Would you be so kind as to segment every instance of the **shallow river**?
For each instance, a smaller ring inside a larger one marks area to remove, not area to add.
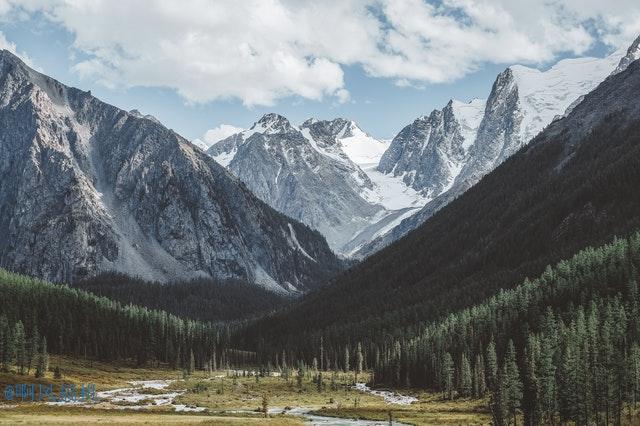
[[[176,398],[185,393],[185,390],[175,390],[163,392],[173,381],[169,380],[152,380],[148,381],[134,381],[129,383],[133,386],[107,391],[98,392],[97,397],[102,401],[98,404],[108,404],[110,408],[115,409],[146,410],[155,407],[173,407],[175,411],[190,412],[205,412],[208,408],[195,406],[188,406],[176,403]],[[269,408],[269,414],[278,414],[283,413],[304,417],[310,425],[336,426],[340,425],[351,426],[366,426],[389,425],[389,421],[373,421],[321,416],[312,414],[313,408],[305,407],[295,407],[286,411],[280,407]],[[400,395],[387,391],[372,390],[363,383],[359,383],[354,387],[360,391],[383,397],[388,404],[407,405],[418,400],[413,397]],[[248,413],[255,413],[255,411],[245,410],[228,410],[225,412]],[[399,422],[394,421],[392,425],[407,426]]]

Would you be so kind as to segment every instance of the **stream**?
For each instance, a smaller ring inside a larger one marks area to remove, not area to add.
[[[176,398],[185,393],[187,390],[167,390],[166,388],[176,380],[147,380],[145,381],[130,381],[131,387],[129,387],[97,392],[97,401],[90,405],[97,408],[129,410],[147,410],[157,407],[171,407],[178,412],[208,412],[209,408],[176,403]],[[312,414],[314,408],[308,407],[296,407],[287,410],[282,407],[274,407],[269,409],[269,414],[280,414],[284,413],[305,418],[310,425],[327,426],[384,426],[389,425],[389,421],[375,421],[323,416]],[[371,390],[365,383],[358,383],[353,387],[359,391],[382,397],[388,404],[407,405],[418,400],[414,397],[401,395],[388,391]],[[228,413],[246,413],[257,414],[251,410],[224,410]],[[408,426],[394,420],[393,425],[400,426]],[[88,406],[84,401],[77,404]],[[53,401],[51,404],[60,404]]]

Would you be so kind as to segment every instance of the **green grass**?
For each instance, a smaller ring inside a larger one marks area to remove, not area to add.
[[[225,370],[211,373],[196,372],[184,382],[180,372],[161,366],[153,368],[140,368],[128,363],[103,363],[65,357],[51,356],[50,369],[59,366],[63,375],[62,379],[54,380],[50,370],[44,378],[36,379],[31,375],[19,375],[14,372],[0,373],[0,385],[22,383],[53,383],[56,391],[62,383],[95,384],[98,391],[131,386],[127,382],[135,380],[170,379],[177,380],[167,389],[187,389],[186,393],[178,398],[179,403],[210,408],[209,414],[175,413],[162,406],[150,411],[137,412],[106,409],[98,405],[94,408],[86,408],[70,406],[52,406],[28,402],[15,404],[14,408],[7,408],[3,397],[0,406],[0,424],[84,424],[91,422],[118,424],[182,424],[187,423],[232,425],[243,424],[302,425],[303,419],[291,416],[272,415],[267,420],[258,411],[262,405],[263,396],[267,396],[269,408],[302,407],[311,408],[320,415],[388,421],[390,410],[395,420],[414,425],[451,424],[490,424],[486,401],[465,400],[443,401],[440,395],[412,390],[402,390],[402,394],[413,394],[419,398],[419,402],[406,406],[388,404],[380,397],[355,391],[349,386],[356,381],[353,373],[337,373],[335,380],[335,387],[331,386],[331,373],[323,373],[324,388],[319,392],[310,372],[303,378],[301,386],[297,382],[295,375],[288,379],[280,377],[264,377],[257,380],[254,376],[232,378]],[[357,378],[360,382],[369,380],[368,374],[362,374]],[[149,389],[147,393],[154,394],[154,390]],[[239,414],[235,410],[246,411]]]

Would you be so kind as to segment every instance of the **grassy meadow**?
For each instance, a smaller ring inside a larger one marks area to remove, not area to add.
[[[160,406],[138,411],[127,409],[127,404],[94,404],[89,408],[71,404],[51,405],[41,403],[6,401],[3,394],[0,403],[0,424],[85,424],[91,422],[114,424],[209,424],[232,425],[249,424],[293,425],[304,424],[304,418],[286,413],[292,408],[301,407],[312,409],[314,414],[351,419],[367,419],[388,422],[390,412],[393,420],[415,425],[456,424],[490,424],[490,419],[485,403],[477,401],[443,401],[440,395],[403,389],[402,394],[418,396],[419,401],[410,405],[387,404],[382,397],[354,390],[351,386],[355,381],[354,373],[323,373],[323,385],[319,387],[314,373],[308,372],[299,378],[295,373],[288,377],[258,377],[222,370],[209,373],[198,371],[184,379],[181,372],[161,367],[151,368],[138,368],[125,364],[93,362],[65,357],[51,356],[50,369],[44,378],[37,379],[30,375],[20,375],[15,372],[0,373],[0,386],[3,391],[6,384],[29,383],[53,384],[56,390],[63,384],[95,384],[98,391],[110,390],[131,387],[130,381],[143,380],[175,380],[164,390],[147,389],[145,393],[163,393],[181,390],[187,391],[176,398],[176,403],[192,407],[206,407],[203,413],[175,412],[171,406]],[[54,380],[52,370],[58,366],[63,377]],[[260,411],[266,403],[269,413],[268,419]],[[369,380],[365,373],[358,377],[359,382]]]

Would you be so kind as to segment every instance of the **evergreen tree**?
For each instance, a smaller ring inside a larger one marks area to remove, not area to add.
[[[36,374],[35,372],[36,377],[44,377],[48,368],[48,358],[46,337],[43,336],[39,345],[38,346],[38,350],[36,362]]]
[[[516,353],[514,344],[512,340],[509,340],[503,368],[503,373],[501,378],[504,382],[505,396],[508,410],[515,423],[517,411],[520,406],[523,395],[523,386],[521,381],[516,359]]]
[[[554,362],[555,353],[553,344],[550,337],[543,335],[540,348],[537,371],[540,409],[541,409],[543,418],[546,423],[551,423],[557,410],[556,397],[556,368]]]
[[[36,359],[38,352],[38,348],[40,341],[40,337],[38,333],[37,325],[32,326],[32,331],[30,337],[27,342],[27,349],[26,362],[27,374],[29,374],[32,366]]]
[[[15,325],[13,335],[14,344],[15,352],[15,363],[18,370],[20,374],[24,374],[27,358],[26,342],[24,328],[22,322],[18,321]]]
[[[13,340],[11,334],[11,330],[8,323],[7,319],[4,315],[0,315],[0,368],[4,371],[8,371],[10,364],[12,360],[12,356],[15,350],[13,346]]]
[[[348,346],[345,346],[344,357],[344,372],[348,372],[350,370],[349,359],[349,350]]]
[[[356,382],[357,380],[357,375],[362,373],[363,369],[363,357],[361,343],[357,343],[356,356]]]
[[[522,403],[522,408],[524,416],[524,423],[528,426],[535,426],[541,423],[541,410],[539,390],[540,385],[537,373],[537,360],[539,357],[539,345],[535,335],[530,335],[528,339],[527,346],[525,352],[525,364],[524,389]]]
[[[445,398],[451,400],[453,399],[454,383],[454,365],[453,360],[449,352],[446,352],[443,357],[442,366],[442,372],[441,376],[443,381],[442,386],[444,393]]]
[[[495,343],[492,338],[487,348],[486,363],[486,374],[487,382],[489,389],[494,390],[496,389],[497,383],[498,367],[496,350]]]
[[[194,354],[192,349],[191,348],[190,352],[188,368],[188,373],[191,374],[195,371],[195,359]]]
[[[462,353],[461,359],[459,387],[458,391],[461,396],[471,396],[472,388],[472,376],[471,367],[467,357],[465,353]]]
[[[482,398],[486,391],[485,366],[484,362],[484,358],[481,354],[477,354],[474,366],[473,379],[473,394],[474,398]]]

